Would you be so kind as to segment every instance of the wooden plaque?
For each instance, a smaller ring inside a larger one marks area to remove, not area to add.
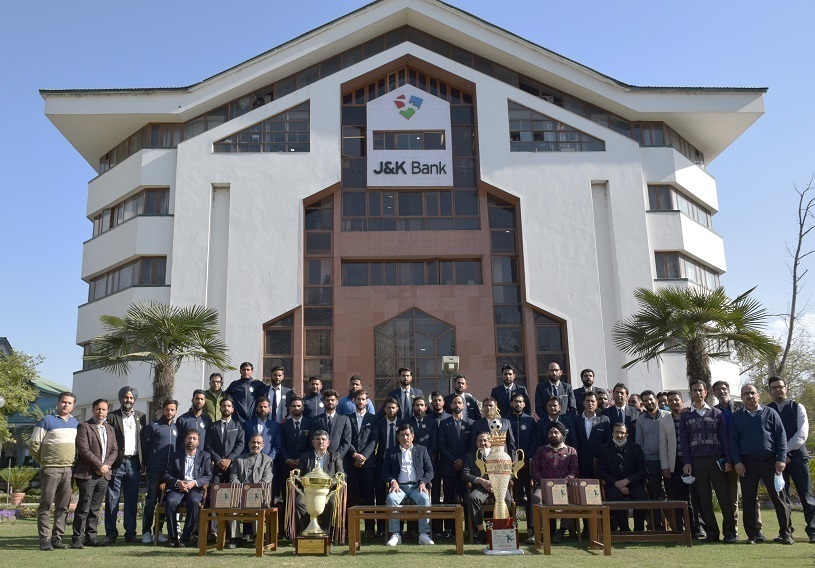
[[[602,505],[602,495],[599,480],[595,479],[577,479],[572,482],[574,490],[573,495],[574,504],[579,505]]]
[[[330,552],[330,537],[327,535],[318,535],[316,536],[296,536],[294,542],[296,555],[316,555],[327,556]]]
[[[235,493],[241,489],[234,487],[230,484],[220,484],[216,483],[211,485],[208,491],[210,502],[210,508],[233,508],[237,499],[239,498]]]
[[[570,501],[569,481],[565,479],[542,479],[541,484],[543,489],[542,494],[544,504],[551,506],[556,505],[568,505]]]

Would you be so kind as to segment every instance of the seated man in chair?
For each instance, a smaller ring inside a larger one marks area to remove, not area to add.
[[[187,432],[184,441],[184,450],[175,454],[164,477],[166,488],[164,503],[169,539],[168,546],[181,547],[188,546],[190,537],[194,528],[198,526],[199,507],[202,502],[204,487],[209,484],[212,478],[212,464],[210,455],[205,451],[199,449],[199,434],[197,430],[193,429]],[[183,533],[179,541],[175,520],[175,513],[182,503],[186,503],[186,513]]]
[[[273,460],[264,451],[264,438],[262,434],[256,433],[249,437],[249,452],[239,456],[230,464],[230,483],[271,483],[273,479]],[[243,523],[243,541],[239,539],[233,525],[232,528],[233,540],[225,547],[232,550],[238,545],[251,546],[253,527],[253,523]]]
[[[427,449],[423,446],[413,444],[414,433],[412,425],[402,424],[397,429],[398,445],[390,448],[386,452],[382,466],[382,477],[388,485],[386,500],[386,506],[400,506],[405,499],[409,499],[418,505],[425,506],[430,505],[430,497],[428,485],[433,477],[433,469]],[[392,534],[386,546],[396,546],[402,543],[399,519],[388,519],[388,529]],[[419,545],[433,545],[434,543],[430,536],[430,520],[427,518],[419,520]]]
[[[491,496],[494,500],[493,490],[488,474],[484,474],[477,464],[478,450],[482,450],[480,459],[485,461],[490,452],[491,446],[489,432],[480,432],[476,439],[477,450],[467,454],[461,475],[463,481],[470,484],[472,488],[466,499],[467,510],[471,516],[473,525],[478,531],[478,541],[482,544],[486,544],[486,534],[483,521],[483,506]],[[511,491],[507,491],[505,497],[506,504],[508,509],[512,507],[512,498]]]
[[[639,445],[629,439],[626,424],[619,422],[613,425],[612,442],[605,444],[600,448],[597,458],[597,475],[605,484],[605,495],[607,501],[640,500],[649,500],[644,485],[647,473],[642,449]],[[620,531],[629,531],[627,510],[611,512],[616,518],[617,525]],[[647,510],[634,510],[634,531],[643,531]]]
[[[342,456],[329,450],[330,440],[328,432],[321,430],[316,430],[312,439],[313,450],[304,453],[300,456],[299,465],[300,477],[304,476],[314,470],[319,462],[323,471],[332,478],[338,473],[344,473]],[[300,534],[306,529],[310,521],[310,516],[308,515],[304,498],[297,492],[295,499],[295,506]],[[330,533],[330,529],[332,522],[332,517],[335,507],[336,496],[332,495],[329,499],[322,514],[318,518],[318,523],[322,529]]]

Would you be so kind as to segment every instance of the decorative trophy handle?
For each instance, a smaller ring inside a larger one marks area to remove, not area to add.
[[[337,472],[332,480],[334,487],[330,491],[327,497],[329,498],[334,495],[338,494],[342,487],[345,482],[346,478],[345,474],[341,472]]]
[[[482,475],[486,473],[486,464],[483,458],[483,450],[480,448],[476,450],[476,458],[475,462],[477,467]]]
[[[300,469],[295,469],[291,471],[290,476],[287,481],[287,482],[301,497],[305,497],[303,490],[298,486],[296,482],[299,481],[302,483],[300,476]]]
[[[512,467],[513,474],[517,479],[518,475],[518,472],[524,467],[525,463],[525,452],[521,449],[516,449],[516,460]]]

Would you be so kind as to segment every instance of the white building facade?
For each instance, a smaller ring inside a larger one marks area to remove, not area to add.
[[[392,386],[398,367],[410,367],[424,392],[450,389],[439,364],[443,355],[458,355],[472,392],[483,398],[498,382],[500,365],[511,362],[529,388],[545,377],[548,363],[556,360],[577,387],[581,368],[594,368],[599,387],[624,381],[632,391],[687,389],[682,355],[669,355],[661,364],[620,370],[626,359],[611,342],[612,324],[636,310],[632,290],[670,285],[713,287],[726,268],[723,241],[711,222],[718,209],[716,182],[704,168],[763,114],[763,89],[638,87],[623,84],[450,6],[431,0],[381,0],[195,85],[172,89],[42,91],[49,119],[100,174],[89,182],[87,216],[94,223],[93,236],[84,245],[82,278],[89,283],[89,301],[78,308],[77,344],[84,345],[101,332],[99,315],[124,313],[131,303],[148,298],[179,305],[213,306],[234,363],[253,361],[257,376],[280,364],[297,391],[308,376],[319,375],[342,392],[354,373],[379,400]],[[74,389],[81,401],[114,396],[125,379],[88,367],[74,375]],[[183,404],[215,369],[188,363],[178,373],[176,394]],[[151,377],[146,366],[125,380],[149,394]],[[717,364],[714,376],[737,382],[735,367]]]

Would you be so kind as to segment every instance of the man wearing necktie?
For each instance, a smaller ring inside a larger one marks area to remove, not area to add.
[[[382,407],[384,414],[379,421],[379,425],[378,442],[376,451],[377,473],[377,482],[375,485],[375,497],[377,505],[384,505],[386,497],[386,484],[382,474],[381,469],[385,454],[387,450],[397,445],[396,430],[400,423],[399,418],[399,404],[396,398],[389,397],[385,399]],[[378,520],[375,536],[384,536],[386,524],[384,520]]]
[[[515,370],[510,364],[506,364],[501,367],[501,376],[502,384],[493,388],[491,392],[490,396],[497,401],[499,410],[502,416],[509,416],[512,412],[511,402],[512,398],[515,394],[519,394],[523,396],[525,402],[524,413],[531,416],[532,407],[528,392],[524,386],[515,384]]]
[[[244,424],[244,428],[246,437],[244,445],[248,446],[249,438],[255,434],[262,434],[264,441],[264,447],[263,451],[274,461],[280,450],[281,442],[280,429],[280,425],[272,419],[270,415],[271,410],[269,398],[264,396],[257,398],[255,415]]]
[[[412,402],[414,398],[424,397],[422,391],[411,386],[413,379],[411,370],[407,368],[400,368],[398,372],[400,387],[391,391],[388,395],[398,401],[400,408],[399,416],[400,420],[405,421],[412,416]]]
[[[561,413],[572,415],[576,414],[576,401],[570,384],[561,381],[563,372],[560,366],[557,362],[551,362],[548,367],[547,373],[548,381],[543,381],[538,384],[536,388],[535,399],[535,410],[539,417],[546,415],[546,403],[551,396],[557,396],[561,404]]]
[[[278,423],[282,423],[288,416],[288,410],[293,391],[289,388],[281,385],[284,378],[284,369],[280,366],[272,367],[271,374],[271,382],[269,386],[268,395],[271,402],[271,417]]]
[[[118,454],[118,446],[114,430],[106,421],[108,410],[108,400],[99,399],[93,402],[93,416],[89,421],[78,424],[76,438],[77,460],[73,475],[79,490],[79,498],[74,515],[72,547],[82,549],[84,545],[99,546],[103,544],[97,540],[97,528],[100,509],[106,495],[108,483],[111,478],[112,468]]]

